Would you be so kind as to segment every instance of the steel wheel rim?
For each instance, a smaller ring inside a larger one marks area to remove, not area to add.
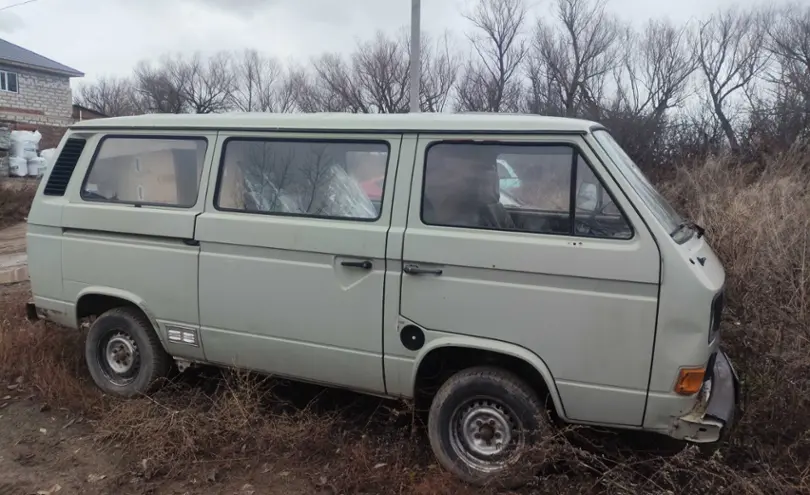
[[[453,450],[466,467],[479,472],[488,473],[499,471],[508,465],[517,461],[526,443],[522,423],[514,411],[501,401],[491,397],[477,397],[461,403],[454,411],[450,420],[450,443]]]
[[[114,332],[109,338],[99,341],[98,354],[98,360],[105,377],[113,384],[123,386],[133,382],[137,375],[140,367],[140,352],[133,338],[123,331]]]

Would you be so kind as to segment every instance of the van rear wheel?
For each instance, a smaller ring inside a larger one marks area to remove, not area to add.
[[[85,346],[85,355],[87,366],[96,385],[107,393],[127,398],[150,392],[159,380],[167,376],[171,368],[171,358],[164,350],[150,322],[138,309],[130,307],[121,307],[107,311],[94,321],[88,333]]]
[[[491,484],[507,488],[514,488],[527,483],[534,477],[530,464],[524,462],[532,445],[541,433],[550,427],[545,411],[537,394],[527,383],[508,371],[493,367],[475,367],[460,371],[448,379],[441,387],[432,402],[428,422],[429,439],[435,455],[444,468],[469,483],[476,485]]]

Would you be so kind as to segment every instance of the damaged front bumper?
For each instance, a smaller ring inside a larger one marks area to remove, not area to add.
[[[701,389],[697,394],[698,399],[692,410],[688,413],[675,419],[669,433],[672,437],[694,443],[712,443],[720,441],[726,435],[740,415],[740,382],[736,372],[726,354],[719,350],[710,359],[707,376]]]

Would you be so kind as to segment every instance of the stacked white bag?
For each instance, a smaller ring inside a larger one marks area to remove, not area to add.
[[[20,177],[27,176],[39,176],[44,170],[44,166],[45,160],[41,158],[37,155],[38,146],[42,136],[38,131],[20,131],[16,130],[11,132],[10,138],[11,142],[9,162],[10,175]]]
[[[43,164],[42,175],[46,171],[52,166],[54,161],[56,157],[56,148],[48,148],[40,152],[40,157],[45,160]]]

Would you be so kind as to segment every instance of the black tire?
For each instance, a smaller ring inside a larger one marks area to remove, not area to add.
[[[168,376],[172,363],[171,358],[165,351],[151,324],[141,311],[132,307],[120,307],[107,311],[94,321],[88,332],[85,345],[85,359],[92,378],[98,387],[109,394],[127,398],[147,393],[153,390],[158,381]],[[115,358],[107,356],[111,353],[115,354]]]
[[[428,433],[431,446],[438,460],[443,467],[468,483],[479,486],[492,485],[504,488],[516,488],[526,484],[534,478],[530,462],[524,462],[532,444],[549,430],[550,422],[538,394],[527,383],[511,372],[496,367],[475,367],[463,370],[450,377],[441,387],[431,403],[428,422]],[[485,442],[484,449],[495,448],[505,448],[500,440],[507,439],[506,451],[491,453],[491,457],[472,446],[469,442]],[[500,426],[511,424],[509,436]],[[463,424],[468,424],[468,435],[463,434]],[[471,428],[477,433],[469,433]]]

